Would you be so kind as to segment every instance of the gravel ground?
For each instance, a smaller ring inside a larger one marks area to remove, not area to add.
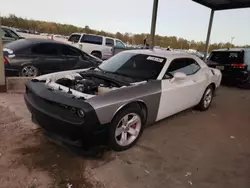
[[[144,188],[148,187],[157,188],[167,187],[172,188],[184,188],[188,187],[201,188],[250,188],[250,182],[250,91],[231,88],[222,87],[209,110],[205,112],[200,112],[189,110],[167,119],[147,128],[136,146],[124,153],[106,152],[101,159],[93,159],[80,156],[49,141],[30,120],[30,115],[24,104],[21,94],[0,94],[0,188],[38,188],[58,187],[85,188],[99,187],[116,188]]]

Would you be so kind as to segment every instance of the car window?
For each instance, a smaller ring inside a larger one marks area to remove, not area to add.
[[[21,37],[16,33],[10,29],[6,28],[2,28],[3,32],[4,32],[3,35],[5,37],[6,37],[17,39]]]
[[[73,56],[77,57],[81,56],[81,53],[77,50],[71,47],[67,46],[62,46],[62,54],[68,56]]]
[[[76,43],[78,43],[81,36],[80,34],[73,34],[69,37],[68,41]]]
[[[89,35],[85,34],[81,39],[81,42],[86,43],[94,44],[101,45],[102,45],[103,41],[103,37],[94,35]]]
[[[173,75],[177,72],[181,72],[187,74],[185,75],[190,75],[194,74],[200,69],[200,65],[193,59],[189,58],[178,58],[180,59],[176,59],[171,62],[167,70],[167,72]]]
[[[117,40],[116,41],[116,47],[123,48],[125,48],[125,46],[121,41]]]
[[[108,38],[106,38],[106,43],[104,43],[108,46],[112,46],[113,48],[114,44],[114,39]]]
[[[105,71],[123,75],[134,78],[140,80],[144,80],[157,79],[167,59],[160,57],[142,54],[129,53],[127,52],[125,53],[121,52],[102,63],[99,67]]]
[[[240,52],[227,51],[229,52],[225,51],[226,52],[221,51],[223,52],[212,52],[209,59],[211,59],[209,60],[217,63],[220,64],[226,64],[239,63],[243,63],[244,55],[244,53],[239,51]]]
[[[2,29],[3,33],[3,37],[14,38],[8,30],[9,29],[3,28]]]
[[[12,37],[17,39],[21,37],[20,36],[12,30],[9,29],[9,33],[13,36]]]
[[[31,50],[33,54],[44,55],[52,56],[56,56],[59,55],[58,49],[60,46],[56,44],[50,43],[44,43],[46,44],[42,44],[34,45],[36,46],[32,47],[32,50]]]

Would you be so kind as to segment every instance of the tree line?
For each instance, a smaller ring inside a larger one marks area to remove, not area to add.
[[[85,27],[78,27],[73,25],[67,24],[62,24],[53,22],[49,22],[37,20],[27,19],[21,17],[17,17],[14,13],[9,15],[1,18],[2,25],[23,29],[30,30],[34,30],[41,33],[57,34],[64,35],[69,35],[75,32],[94,34],[102,35],[117,38],[127,43],[134,44],[143,44],[143,40],[146,38],[149,38],[149,34],[145,33],[138,34],[124,33],[116,32],[118,33],[113,33],[107,32],[102,30],[100,31],[93,29],[86,25]],[[197,42],[193,40],[190,41],[183,38],[178,38],[175,36],[165,36],[155,35],[155,45],[158,46],[165,47],[165,48],[169,47],[176,49],[195,49],[202,52],[205,51],[205,42],[201,41]],[[210,44],[209,51],[220,48],[241,47],[250,47],[250,46],[236,46],[228,42],[229,43],[216,43]]]

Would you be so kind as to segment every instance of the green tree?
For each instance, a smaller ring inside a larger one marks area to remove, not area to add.
[[[114,34],[114,33],[107,32],[102,30],[100,31],[92,29],[87,25],[84,27],[77,27],[73,25],[67,24],[62,24],[53,22],[49,22],[36,20],[30,20],[19,17],[11,13],[9,16],[2,17],[2,24],[7,26],[25,29],[31,30],[35,30],[39,32],[45,33],[56,34],[69,35],[75,32],[95,34],[107,36],[111,37],[115,37],[125,42],[136,44],[143,44],[143,40],[146,38],[150,39],[150,35],[147,33],[136,34],[122,33],[118,32]],[[191,48],[203,52],[205,51],[205,43],[201,41],[195,41],[193,40],[189,41],[183,38],[178,38],[175,36],[165,36],[155,35],[155,45],[167,48],[166,47],[170,46],[171,48],[182,49],[187,49]],[[229,43],[213,43],[215,44],[210,44],[209,49],[210,50],[221,48],[236,47],[236,46]],[[250,47],[250,45],[245,45],[244,47]]]

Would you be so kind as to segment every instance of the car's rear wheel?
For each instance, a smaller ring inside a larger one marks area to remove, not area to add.
[[[213,99],[214,89],[212,85],[211,85],[207,87],[200,102],[197,107],[197,109],[202,110],[200,111],[204,111],[207,110],[210,106],[212,102]]]
[[[21,77],[35,77],[39,75],[39,71],[38,68],[32,65],[26,65],[22,67],[19,74]]]
[[[126,108],[122,110],[116,115],[111,123],[109,134],[110,147],[114,150],[117,151],[122,151],[128,149],[134,145],[137,141],[141,135],[143,131],[143,123],[144,123],[142,111],[140,108],[135,105],[136,106],[131,106]]]
[[[101,52],[93,52],[90,54],[100,59],[102,59],[102,55]]]

